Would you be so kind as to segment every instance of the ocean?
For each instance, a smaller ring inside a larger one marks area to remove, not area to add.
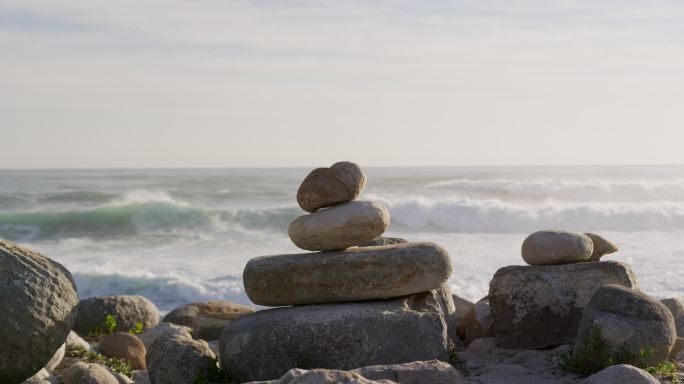
[[[251,304],[244,292],[241,277],[245,263],[255,256],[301,252],[288,240],[287,226],[296,216],[306,213],[296,205],[296,189],[310,169],[267,169],[68,170],[0,170],[0,237],[30,247],[65,265],[74,275],[81,298],[113,294],[141,294],[151,299],[165,312],[188,302],[208,300],[229,300]],[[520,244],[529,233],[542,229],[553,228],[597,232],[620,246],[620,251],[604,258],[631,263],[644,291],[657,297],[684,297],[684,166],[624,166],[616,167],[494,167],[366,168],[368,183],[362,198],[378,200],[388,207],[392,223],[385,235],[436,243],[444,247],[452,257],[453,271],[450,283],[453,292],[472,301],[487,295],[489,280],[499,267],[522,263]]]

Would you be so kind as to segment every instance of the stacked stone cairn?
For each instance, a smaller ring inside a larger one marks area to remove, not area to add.
[[[591,333],[598,329],[602,338],[613,352],[637,356],[643,351],[651,351],[640,363],[647,366],[665,362],[673,350],[677,336],[675,325],[678,301],[672,300],[662,303],[640,291],[638,281],[629,264],[612,261],[600,261],[601,256],[618,251],[616,246],[599,235],[576,233],[560,230],[544,230],[529,235],[522,244],[522,258],[529,266],[508,266],[497,271],[491,281],[488,302],[490,307],[492,332],[499,347],[511,349],[539,349],[574,343],[577,352]]]
[[[378,239],[389,226],[390,216],[386,208],[379,202],[356,200],[364,189],[367,179],[358,165],[348,162],[339,162],[328,168],[316,168],[302,182],[297,194],[297,202],[308,214],[299,217],[290,224],[288,232],[291,239],[299,248],[314,252],[258,257],[250,260],[244,270],[243,277],[246,293],[256,305],[283,307],[263,310],[235,320],[222,331],[219,349],[222,368],[239,381],[275,379],[293,368],[323,368],[348,370],[371,365],[394,364],[437,359],[446,361],[449,354],[448,323],[454,309],[452,298],[445,284],[451,273],[451,264],[447,251],[432,243],[402,243],[374,246],[362,246],[367,243],[380,244],[395,242]]]

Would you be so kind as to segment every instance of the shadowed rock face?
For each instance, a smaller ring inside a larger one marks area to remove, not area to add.
[[[448,356],[447,332],[444,314],[437,293],[433,291],[396,299],[355,303],[312,305],[265,310],[237,319],[224,329],[220,341],[221,366],[241,381],[275,379],[296,366],[306,366],[311,368],[350,369],[371,365],[394,364],[433,359],[446,360]]]
[[[594,325],[600,325],[603,338],[611,349],[615,351],[628,351],[636,354],[645,349],[650,349],[654,352],[641,361],[650,367],[666,361],[676,340],[676,332],[673,316],[669,309],[663,304],[642,292],[616,285],[608,285],[598,289],[589,302],[583,314],[578,332],[576,346],[580,346]]]
[[[431,243],[405,243],[378,247],[356,248],[335,252],[313,253],[259,257],[250,260],[244,270],[243,277],[246,293],[253,302],[260,305],[279,306],[368,300],[404,296],[439,288],[451,275],[451,264],[448,254],[443,248]]]
[[[308,212],[313,212],[320,208],[326,207],[356,199],[364,189],[366,184],[366,177],[358,165],[350,162],[337,162],[329,168],[319,168],[315,169],[304,179],[297,192],[297,200],[301,208]]]
[[[37,253],[9,242],[0,240],[0,303],[2,307],[0,311],[0,383],[19,383],[31,377],[43,368],[64,343],[74,323],[78,298],[75,285],[71,275],[63,266]]]
[[[619,250],[617,246],[611,242],[599,235],[592,233],[586,233],[584,234],[592,240],[593,247],[593,251],[588,261],[599,261],[602,256],[616,252]]]
[[[288,235],[295,245],[303,249],[313,251],[325,251],[340,250],[359,245],[374,239],[382,234],[389,227],[390,215],[386,208],[378,202],[362,201],[352,201],[299,217],[292,222],[288,229]]]
[[[535,349],[574,343],[583,311],[593,295],[600,287],[610,284],[616,284],[638,289],[638,282],[630,266],[619,262],[606,261],[602,262],[539,266],[510,266],[498,270],[490,283],[489,299],[493,321],[494,334],[500,347],[514,349]]]

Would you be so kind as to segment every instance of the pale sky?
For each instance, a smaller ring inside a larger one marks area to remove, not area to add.
[[[120,0],[1,0],[0,15],[0,168],[51,167],[188,167],[325,165],[344,158],[366,165],[674,164],[684,163],[684,2],[672,1],[433,0],[318,1]]]

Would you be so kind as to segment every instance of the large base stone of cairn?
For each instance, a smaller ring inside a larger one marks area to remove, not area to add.
[[[292,368],[323,368],[347,370],[371,365],[407,363],[412,361],[438,359],[446,361],[449,353],[445,317],[437,292],[432,291],[415,295],[388,300],[353,303],[312,305],[265,310],[237,319],[224,329],[220,341],[220,356],[222,367],[236,379],[242,381],[276,379]]]
[[[495,336],[499,347],[514,349],[535,349],[574,343],[584,309],[593,295],[600,287],[610,284],[616,284],[631,288],[638,288],[637,278],[628,264],[610,261],[541,266],[510,266],[499,269],[490,283],[489,298]]]
[[[404,243],[375,247],[354,248],[342,251],[258,257],[250,260],[244,270],[243,277],[246,293],[253,302],[260,305],[278,306],[358,301],[404,296],[439,288],[451,275],[451,264],[448,254],[443,248],[431,243]]]

